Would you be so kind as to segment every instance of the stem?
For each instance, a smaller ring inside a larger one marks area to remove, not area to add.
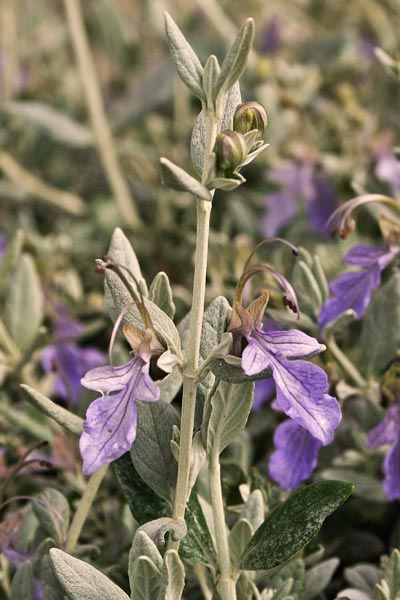
[[[213,517],[217,550],[218,562],[220,570],[220,575],[217,587],[222,600],[236,600],[236,587],[235,582],[232,577],[232,573],[227,533],[225,521],[224,505],[222,493],[219,454],[216,447],[211,453],[209,463],[209,479]]]
[[[183,373],[183,386],[181,424],[180,447],[177,480],[173,511],[173,519],[184,519],[186,503],[188,499],[188,488],[193,431],[198,380],[196,374],[199,362],[199,353],[204,310],[210,218],[212,203],[196,199],[197,219],[197,229],[192,304],[185,367]],[[218,119],[214,116],[207,116],[206,121],[207,125],[203,167],[202,182],[206,181],[210,155],[214,146],[217,130]],[[180,543],[170,539],[168,549],[178,549]]]
[[[111,189],[114,195],[120,214],[126,225],[135,228],[141,224],[132,196],[120,168],[110,126],[106,114],[103,103],[99,84],[84,24],[80,0],[64,0],[65,7],[71,38],[79,68],[82,85],[85,93],[87,106],[95,135],[98,149]]]
[[[325,340],[327,347],[331,353],[337,361],[345,373],[361,388],[365,387],[366,383],[365,379],[361,375],[358,370],[337,345],[334,335],[330,334],[328,338]]]
[[[70,552],[74,549],[76,545],[96,494],[109,466],[108,463],[99,468],[89,479],[86,487],[82,496],[68,532],[65,548],[65,552]]]

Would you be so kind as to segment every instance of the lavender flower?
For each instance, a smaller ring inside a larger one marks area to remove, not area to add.
[[[81,381],[82,385],[88,389],[101,392],[102,396],[97,399],[89,406],[83,426],[84,431],[80,439],[80,450],[83,460],[83,472],[88,475],[92,473],[104,464],[114,461],[130,449],[136,436],[137,415],[136,400],[149,402],[158,401],[160,394],[159,389],[149,374],[150,361],[153,356],[163,357],[164,350],[149,330],[143,332],[126,325],[123,331],[137,354],[126,364],[118,367],[108,366],[100,367],[90,370]],[[157,362],[158,367],[162,368],[161,362]]]
[[[106,361],[105,354],[94,347],[86,347],[82,348],[74,341],[82,332],[82,325],[68,316],[64,308],[59,309],[59,316],[55,324],[55,343],[44,348],[41,357],[41,361],[42,367],[46,373],[55,372],[54,393],[66,401],[70,400],[74,406],[78,403],[81,390],[81,386],[80,381],[86,371],[102,364]]]
[[[321,446],[321,442],[315,438],[305,429],[292,420],[286,420],[277,427],[274,434],[274,444],[276,449],[271,455],[269,461],[269,470],[271,477],[277,481],[284,490],[295,489],[306,479],[308,479],[316,466],[318,453]]]
[[[389,407],[384,418],[369,434],[366,441],[366,447],[369,449],[375,449],[384,445],[390,445],[385,457],[383,466],[384,476],[383,486],[386,494],[389,500],[393,500],[400,499],[400,405],[396,404]]]
[[[313,164],[304,162],[296,163],[288,162],[271,171],[269,180],[279,185],[281,189],[266,196],[265,201],[266,212],[262,222],[262,233],[267,237],[275,235],[292,221],[297,214],[297,198],[303,198],[313,228],[322,235],[326,236],[328,232],[326,226],[326,222],[329,216],[334,209],[336,202],[332,186],[325,174],[317,170]]]
[[[352,248],[343,259],[347,264],[360,266],[363,270],[343,274],[332,281],[329,287],[333,297],[327,300],[319,313],[319,325],[321,330],[336,319],[347,310],[352,309],[359,320],[370,302],[372,291],[380,285],[381,273],[395,257],[400,250],[399,246],[368,247],[361,244]]]

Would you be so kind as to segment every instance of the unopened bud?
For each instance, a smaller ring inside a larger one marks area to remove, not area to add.
[[[247,102],[238,105],[235,112],[233,120],[233,127],[235,131],[244,134],[253,130],[258,130],[258,138],[261,138],[267,126],[267,121],[268,121],[266,112],[263,106],[257,102],[253,101]]]
[[[245,137],[240,133],[229,130],[225,130],[217,136],[214,149],[217,159],[217,168],[228,173],[232,172],[246,160],[247,154],[247,147]]]

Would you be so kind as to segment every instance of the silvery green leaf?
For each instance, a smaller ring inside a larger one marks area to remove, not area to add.
[[[154,600],[158,596],[160,580],[160,571],[147,556],[141,556],[135,560],[130,571],[131,600]]]
[[[195,95],[202,100],[205,100],[202,84],[202,80],[203,68],[196,54],[170,15],[164,12],[167,39],[172,58],[180,78]]]
[[[147,288],[146,283],[142,275],[139,263],[133,248],[131,244],[121,229],[117,227],[114,231],[111,238],[107,256],[117,264],[122,265],[124,268],[123,273],[137,293],[138,289],[135,280],[135,278],[143,295],[147,295]]]
[[[253,528],[247,519],[240,518],[234,524],[229,534],[229,540],[228,538],[230,555],[233,565],[237,566],[241,556],[245,548],[249,542],[254,532]]]
[[[348,588],[341,590],[338,594],[337,599],[341,598],[351,600],[371,600],[372,598],[371,594],[368,594],[363,591],[358,590],[355,588]],[[388,598],[384,598],[380,597],[376,597],[375,600],[391,600]]]
[[[197,431],[194,436],[192,444],[192,448],[190,460],[190,469],[188,487],[188,493],[189,495],[195,483],[199,472],[205,461],[206,457],[206,452],[203,443],[201,433],[200,431]]]
[[[156,545],[146,532],[142,530],[138,530],[135,534],[129,556],[129,564],[130,580],[131,578],[131,572],[134,562],[141,556],[145,556],[150,559],[159,570],[162,568],[162,557]],[[132,581],[131,586],[132,588]]]
[[[242,163],[241,167],[245,166],[252,162],[256,157],[268,147],[269,147],[269,144],[267,144],[261,143],[258,147],[248,154],[246,160]]]
[[[190,150],[192,163],[199,175],[202,175],[206,134],[207,123],[205,115],[202,110],[196,120],[192,133],[190,145]],[[241,102],[241,95],[238,81],[229,89],[224,98],[222,113],[222,117],[218,122],[217,129],[218,133],[227,129],[232,129],[233,118],[236,108]]]
[[[182,383],[182,377],[180,372],[178,368],[175,368],[167,377],[160,382],[158,386],[160,390],[160,401],[167,403],[172,402],[179,391],[181,387]]]
[[[65,429],[74,434],[80,436],[83,430],[83,420],[77,416],[58,405],[44,395],[30,387],[24,384],[21,384],[21,388],[25,390],[29,396],[29,402],[43,413],[53,419]]]
[[[27,254],[23,254],[20,258],[15,271],[10,282],[5,301],[4,321],[9,332],[19,348],[23,351],[28,350],[33,343],[38,333],[43,317],[43,300],[41,287],[35,264],[31,256]]]
[[[400,593],[400,553],[398,549],[394,549],[391,554],[386,568],[384,573],[383,580],[381,580],[380,585],[381,589],[385,592],[390,600],[398,600]]]
[[[69,524],[70,514],[69,506],[67,501],[61,493],[54,489],[48,488],[33,498],[32,504],[32,508],[35,515],[38,520],[40,525],[59,546],[65,543]]]
[[[244,71],[254,38],[254,20],[250,18],[245,21],[228,51],[221,67],[221,71],[215,87],[215,93],[217,97],[221,93],[223,94],[236,83]]]
[[[303,559],[298,558],[287,563],[271,578],[271,587],[278,590],[287,580],[292,579],[292,585],[290,589],[290,594],[296,598],[303,598],[305,587],[305,568]]]
[[[228,355],[226,357],[214,359],[209,366],[216,377],[230,383],[241,383],[255,381],[272,377],[272,371],[268,368],[259,373],[252,376],[245,375],[241,365],[241,358]]]
[[[54,574],[50,557],[47,553],[46,557],[45,555],[40,562],[39,569],[39,578],[44,600],[61,600],[64,596],[63,591],[59,584],[57,579]]]
[[[130,600],[125,592],[116,585],[102,573],[89,564],[73,557],[58,549],[54,548],[50,550],[50,556],[57,579],[68,596],[69,600]]]
[[[353,567],[346,568],[344,571],[345,578],[350,585],[367,593],[372,594],[375,585],[379,582],[383,575],[382,569],[372,564],[360,564]]]
[[[334,467],[324,469],[321,473],[321,477],[328,480],[333,479],[340,479],[349,483],[353,483],[355,487],[354,495],[360,498],[367,497],[374,502],[383,503],[387,501],[386,497],[381,484],[376,478],[353,469]]]
[[[146,533],[150,539],[154,542],[157,547],[163,547],[166,543],[165,536],[169,533],[170,537],[175,541],[183,540],[187,534],[187,526],[185,520],[181,519],[175,519],[168,517],[161,517],[159,518],[141,525],[138,531],[142,531]]]
[[[10,274],[14,269],[17,263],[21,253],[25,236],[25,232],[21,230],[17,230],[13,237],[8,243],[4,254],[0,263],[0,296],[2,297],[8,288],[6,284]]]
[[[202,433],[208,453],[215,447],[220,453],[228,446],[245,427],[252,406],[254,385],[253,383],[249,383],[233,384],[222,381],[220,381],[211,398],[211,410],[208,422],[203,428]]]
[[[306,587],[305,592],[305,600],[311,600],[316,597],[320,597],[320,594],[323,592],[330,582],[334,573],[338,566],[340,561],[336,558],[332,558],[318,564],[306,572],[305,579],[305,583]]]
[[[183,169],[165,158],[160,158],[161,172],[161,180],[163,184],[175,190],[187,192],[202,200],[212,202],[212,196],[208,189],[196,179],[190,175]]]
[[[20,118],[37,129],[42,130],[56,140],[69,146],[83,148],[93,145],[94,141],[94,137],[92,132],[89,128],[74,120],[69,116],[42,102],[24,101],[13,101],[4,105],[4,109],[7,113]]]
[[[264,520],[264,501],[263,496],[261,490],[255,489],[250,495],[244,506],[240,516],[242,519],[246,519],[251,525],[255,532]]]
[[[136,438],[131,449],[131,457],[135,468],[145,483],[160,497],[170,500],[176,482],[177,464],[172,454],[170,444],[173,437],[173,425],[179,426],[180,420],[177,412],[171,405],[160,401],[154,403],[137,401],[138,418]]]
[[[267,599],[276,600],[298,600],[295,596],[290,594],[293,587],[293,580],[294,579],[290,578],[285,581],[274,591],[273,590],[271,596],[271,590],[267,590],[263,591],[261,600]]]
[[[175,550],[168,550],[164,556],[163,568],[161,572],[161,583],[158,598],[158,600],[179,600],[181,599],[185,581],[185,571],[184,566],[178,554]]]
[[[206,103],[207,109],[215,113],[216,111],[216,102],[215,88],[216,82],[220,73],[220,67],[217,59],[214,55],[210,55],[204,67],[203,75],[202,79],[204,94],[205,92]]]
[[[257,138],[259,134],[259,133],[258,129],[254,129],[243,134],[245,139],[248,151],[249,153],[257,143],[257,147],[260,147],[263,143],[261,140],[258,144],[257,142]]]
[[[33,570],[29,561],[25,561],[17,570],[13,578],[12,583],[9,600],[35,600]]]
[[[397,325],[400,321],[400,273],[394,273],[390,279],[379,289],[373,298],[364,316],[363,321],[360,341],[362,364],[366,374],[380,374],[395,357],[399,355],[400,341],[400,329]]]
[[[235,189],[247,180],[239,173],[235,173],[229,178],[217,177],[206,183],[212,188],[218,189],[224,191],[231,191]]]
[[[390,590],[388,585],[386,581],[384,579],[381,583],[376,585],[374,592],[374,600],[398,600],[393,598],[390,594]],[[358,598],[354,598],[354,596],[353,595],[354,600],[358,600]]]
[[[161,271],[156,275],[151,284],[149,290],[149,299],[162,309],[172,320],[175,313],[175,305],[173,300],[173,296],[169,280],[167,274]]]

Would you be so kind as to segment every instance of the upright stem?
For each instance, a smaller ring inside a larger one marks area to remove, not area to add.
[[[365,387],[366,383],[365,379],[361,375],[358,370],[337,345],[335,338],[332,333],[325,341],[328,349],[335,358],[345,373],[352,379],[355,384],[361,388]]]
[[[100,485],[105,475],[109,465],[107,464],[101,467],[91,475],[79,503],[68,532],[65,548],[66,552],[71,552],[75,547],[78,541],[80,534]]]
[[[204,307],[206,282],[209,230],[211,207],[211,202],[197,200],[197,230],[192,304],[189,328],[188,343],[185,366],[183,374],[183,388],[181,422],[180,446],[177,481],[174,502],[173,519],[184,519],[186,503],[188,499],[188,488],[196,398],[197,384],[198,386],[197,374]],[[204,182],[208,172],[209,158],[215,142],[218,121],[217,117],[207,117],[206,144],[205,142],[203,173],[202,181]],[[179,543],[171,539],[169,543],[169,549],[178,549]]]
[[[219,453],[217,449],[213,450],[210,455],[209,464],[209,478],[212,508],[216,542],[216,547],[220,572],[217,588],[222,600],[236,600],[236,585],[232,575],[230,556],[226,526],[221,483],[221,479],[219,457]]]
[[[120,168],[110,126],[108,122],[103,103],[99,84],[84,24],[80,0],[64,0],[70,33],[80,72],[81,80],[86,98],[87,105],[96,139],[98,150],[121,216],[125,223],[131,227],[138,227],[141,223],[131,194]]]

